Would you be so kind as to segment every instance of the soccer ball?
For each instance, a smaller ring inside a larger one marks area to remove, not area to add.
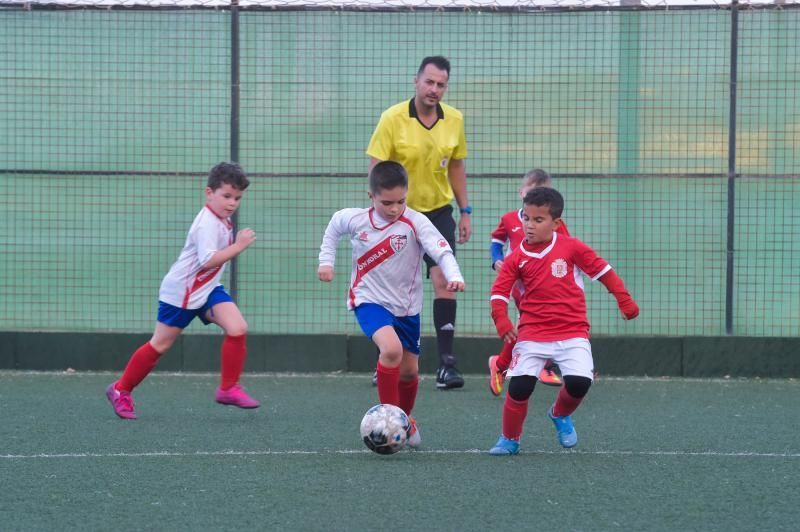
[[[386,455],[398,452],[405,446],[410,425],[409,418],[403,410],[396,406],[388,404],[379,404],[370,408],[363,417],[360,427],[360,434],[365,445],[371,450],[377,453]]]

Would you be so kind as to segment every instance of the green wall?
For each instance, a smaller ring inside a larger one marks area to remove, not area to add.
[[[600,376],[701,377],[747,377],[800,378],[800,338],[691,337],[602,337],[591,339],[596,369]],[[121,371],[134,350],[149,339],[149,335],[133,334],[43,333],[7,333],[0,333],[0,369],[55,371]],[[374,345],[364,336],[330,335],[249,335],[246,372],[373,372],[376,358]],[[185,335],[159,361],[157,371],[218,372],[221,336]],[[487,357],[499,351],[500,341],[492,338],[458,338],[455,345],[461,371],[470,374],[487,373]],[[423,337],[420,365],[421,373],[433,374],[438,366],[434,337]]]

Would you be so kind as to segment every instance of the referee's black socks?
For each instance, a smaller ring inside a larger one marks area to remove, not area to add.
[[[454,366],[457,360],[453,354],[453,350],[455,326],[457,302],[455,299],[446,299],[438,298],[433,300],[433,309],[434,323],[436,330],[437,342],[441,365],[448,366]]]

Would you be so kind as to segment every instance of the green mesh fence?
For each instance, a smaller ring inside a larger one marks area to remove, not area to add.
[[[518,207],[518,179],[532,166],[548,169],[567,202],[565,217],[572,233],[591,245],[618,270],[642,308],[640,319],[623,323],[611,297],[599,283],[586,283],[594,335],[725,335],[727,310],[736,335],[797,336],[800,330],[800,9],[786,4],[779,9],[743,8],[737,12],[735,134],[730,136],[732,11],[724,6],[699,9],[390,10],[348,9],[242,9],[239,13],[239,159],[253,179],[240,211],[240,225],[255,228],[259,241],[238,259],[236,296],[253,333],[357,333],[357,325],[344,306],[350,262],[347,243],[340,246],[336,282],[324,285],[316,280],[317,247],[331,213],[346,206],[366,206],[366,146],[380,113],[389,105],[413,96],[413,76],[422,56],[446,54],[454,65],[445,101],[465,112],[470,153],[467,163],[475,235],[457,254],[469,285],[458,306],[459,335],[492,335],[487,296],[494,276],[489,266],[489,234],[502,214]],[[0,200],[0,298],[0,330],[150,331],[154,323],[159,282],[179,253],[191,221],[203,203],[204,176],[213,164],[231,157],[232,22],[230,8],[30,9],[0,3],[0,176],[5,193]],[[433,331],[429,301],[423,309],[423,331]],[[731,148],[735,149],[733,196],[728,183]],[[728,209],[734,222],[729,265]],[[730,266],[734,278],[730,291],[725,281]],[[211,332],[195,323],[192,332]]]

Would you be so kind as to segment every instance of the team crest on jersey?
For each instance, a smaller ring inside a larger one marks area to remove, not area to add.
[[[407,235],[390,235],[390,245],[395,252],[399,252],[406,246],[407,242]]]
[[[446,168],[448,164],[448,158],[446,157],[440,161],[440,167],[442,168]]]
[[[357,238],[361,241],[367,241],[368,239],[368,234],[366,231],[362,231],[362,232],[358,234]]]
[[[447,247],[448,246],[448,242],[444,239],[440,239],[437,243],[438,247],[443,248]]]
[[[561,258],[554,260],[551,264],[551,272],[554,277],[558,278],[562,278],[566,276],[568,270],[568,266],[565,260]]]

